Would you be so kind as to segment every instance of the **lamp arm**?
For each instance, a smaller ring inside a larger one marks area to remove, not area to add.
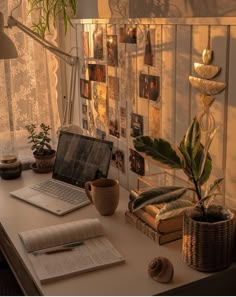
[[[27,35],[29,36],[45,48],[64,61],[68,64],[70,65],[74,65],[78,63],[79,58],[71,55],[62,51],[55,46],[50,42],[45,39],[44,40],[41,36],[34,32],[29,28],[14,18],[13,16],[9,16],[8,19],[8,27],[11,28],[15,26],[17,27]]]

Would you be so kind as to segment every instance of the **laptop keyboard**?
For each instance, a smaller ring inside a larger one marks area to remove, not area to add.
[[[30,188],[49,195],[53,197],[64,201],[74,205],[78,205],[86,201],[88,201],[88,199],[85,193],[80,191],[76,189],[71,188],[62,184],[53,182],[52,180],[48,180],[46,181],[41,183],[33,186]]]

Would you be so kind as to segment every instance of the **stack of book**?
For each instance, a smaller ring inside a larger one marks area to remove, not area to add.
[[[132,190],[130,193],[130,200],[128,204],[128,209],[125,213],[126,221],[135,226],[139,230],[153,240],[161,245],[178,239],[182,238],[183,214],[180,214],[163,220],[161,219],[156,219],[160,211],[161,205],[147,205],[142,208],[132,212],[132,201],[137,198],[139,194],[135,191]]]

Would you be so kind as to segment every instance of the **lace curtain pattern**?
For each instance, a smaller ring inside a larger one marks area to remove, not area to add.
[[[10,60],[0,60],[0,151],[0,155],[18,152],[21,155],[30,154],[29,145],[27,142],[27,133],[25,129],[25,125],[31,123],[40,124],[42,121],[52,127],[52,138],[56,140],[56,132],[60,124],[58,108],[57,79],[58,62],[54,55],[44,49],[24,33],[17,28],[5,29],[5,31],[14,42],[17,47],[19,58]],[[13,16],[26,25],[30,28],[34,17],[28,14],[29,9],[27,1],[23,1],[21,6],[14,11]],[[17,1],[7,0],[1,0],[0,9],[3,13],[5,18],[5,25],[7,22],[7,16],[11,13],[11,9],[17,4]],[[56,35],[55,33],[49,36],[50,41],[55,43]]]

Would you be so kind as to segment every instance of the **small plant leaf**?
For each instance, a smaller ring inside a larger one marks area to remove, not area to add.
[[[132,210],[135,211],[140,208],[148,204],[156,204],[168,202],[173,201],[178,199],[184,195],[188,189],[186,188],[175,186],[164,186],[162,187],[154,188],[150,190],[141,193],[133,202],[132,206]]]
[[[160,166],[169,168],[174,169],[183,169],[183,158],[182,154],[179,149],[165,140],[160,138],[156,138],[152,139],[151,137],[147,136],[141,136],[134,139],[134,146],[136,150],[140,152],[144,152],[147,155],[152,157],[152,158],[160,163]]]

